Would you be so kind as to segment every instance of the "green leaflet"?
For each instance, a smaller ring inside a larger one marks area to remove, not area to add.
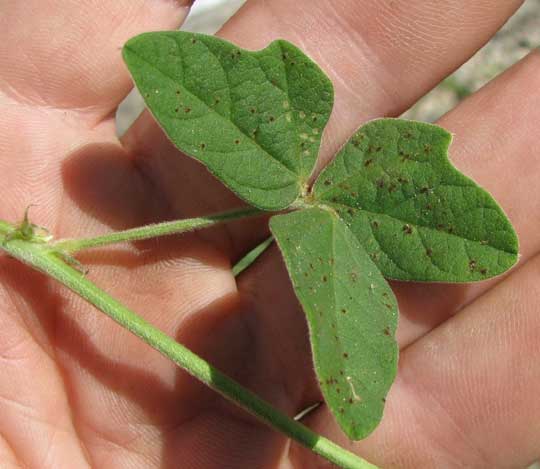
[[[271,229],[283,255],[297,295],[307,315],[315,368],[325,400],[341,427],[351,439],[359,439],[368,435],[377,425],[381,419],[386,395],[396,374],[398,349],[394,337],[397,321],[397,304],[391,289],[356,238],[342,221],[333,213],[316,207],[273,217],[270,223]]]
[[[280,39],[261,51],[251,52],[212,36],[182,32],[145,33],[130,40],[123,49],[124,58],[148,107],[173,143],[182,151],[205,164],[211,172],[247,202],[263,210],[281,210],[294,204],[308,208],[271,218],[270,226],[285,260],[292,282],[308,319],[315,368],[325,400],[344,431],[354,440],[367,436],[381,420],[386,395],[396,373],[398,351],[394,337],[397,321],[397,303],[384,277],[403,280],[458,282],[481,280],[501,274],[517,262],[519,242],[510,222],[491,196],[452,166],[446,154],[452,137],[442,128],[428,124],[392,119],[374,120],[361,128],[320,175],[310,194],[307,185],[318,155],[321,137],[333,105],[333,85],[318,66],[293,45]]]
[[[317,65],[292,44],[282,40],[275,41],[263,50],[254,52],[245,51],[230,43],[212,36],[175,31],[142,34],[128,41],[123,50],[124,59],[147,105],[168,136],[179,149],[205,164],[211,172],[242,198],[258,208],[269,210],[278,210],[287,207],[305,192],[307,181],[317,158],[322,132],[330,115],[333,103],[333,89],[330,81]]]
[[[518,260],[518,239],[511,224],[502,210],[488,193],[453,167],[446,155],[452,136],[440,127],[423,123],[393,119],[381,119],[367,123],[355,134],[327,168],[320,175],[313,189],[313,197],[316,203],[321,203],[334,209],[347,224],[382,272],[385,277],[400,280],[464,282],[481,280],[498,275],[509,269]]]

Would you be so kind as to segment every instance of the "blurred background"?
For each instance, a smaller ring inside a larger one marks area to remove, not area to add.
[[[540,46],[540,0],[526,0],[520,9],[486,46],[453,74],[441,83],[402,116],[407,118],[430,122],[435,121],[462,100],[522,58],[534,48]],[[197,32],[214,34],[247,0],[197,0],[194,5],[182,29]],[[118,133],[122,134],[143,109],[142,98],[134,90],[124,101],[119,108],[117,115]],[[540,469],[540,463],[536,463],[528,469]]]

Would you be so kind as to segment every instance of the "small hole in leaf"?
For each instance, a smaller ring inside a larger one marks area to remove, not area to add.
[[[486,275],[488,271],[488,269],[486,268],[482,268],[480,271],[480,272],[482,275]]]
[[[420,193],[424,194],[428,192],[429,190],[429,188],[425,186],[420,189]]]
[[[368,159],[364,162],[364,166],[367,167],[374,161],[372,159]]]
[[[413,231],[411,226],[409,224],[405,224],[403,227],[403,232],[406,234],[412,234]]]
[[[177,108],[179,107],[175,108],[175,113],[178,113],[179,112],[179,108]]]
[[[327,276],[323,276],[322,279],[323,282],[327,282]]]
[[[206,144],[205,143],[201,143],[200,148],[201,146],[202,151],[203,150],[206,148]]]
[[[325,186],[328,186],[332,184],[333,183],[329,180],[325,180],[324,183]]]
[[[426,251],[426,255],[429,257],[431,257],[433,253],[432,249],[431,248],[427,248]]]
[[[348,401],[349,404],[353,404],[354,403],[354,399],[353,398],[349,398]]]
[[[425,144],[424,147],[424,152],[427,154],[431,152],[432,148],[433,147],[429,144]]]
[[[176,90],[176,95],[180,95],[180,90]]]
[[[185,114],[186,113],[190,113],[191,112],[191,108],[187,107],[184,109]]]
[[[385,327],[384,332],[383,330],[384,335],[389,336],[391,335],[390,329],[387,325],[387,327]]]
[[[346,314],[347,312],[346,308],[342,308],[341,311],[343,314]]]
[[[275,121],[275,117],[274,116],[270,116],[269,118],[269,122],[274,122]]]
[[[192,44],[194,44],[198,41],[194,38],[192,38],[191,41]]]
[[[255,114],[256,110],[255,108],[251,108],[250,111],[252,114]]]
[[[376,230],[379,226],[379,225],[378,221],[374,220],[372,223],[372,225]]]
[[[347,359],[348,357],[349,359],[349,354],[346,352],[344,352],[343,355],[343,357]]]
[[[233,142],[237,145],[240,144],[240,140],[238,139],[237,139]]]
[[[476,267],[477,263],[476,260],[472,259],[474,260],[470,260],[468,266],[469,264],[469,269],[472,271],[474,271]]]
[[[379,188],[383,188],[385,183],[384,184],[384,180],[383,179],[379,179],[377,182],[377,185]]]

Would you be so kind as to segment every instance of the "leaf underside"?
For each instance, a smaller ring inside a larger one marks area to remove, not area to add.
[[[261,51],[247,51],[216,37],[179,31],[146,33],[129,40],[124,47],[123,56],[137,86],[152,113],[176,147],[205,164],[209,170],[239,196],[256,207],[268,210],[278,210],[289,206],[304,190],[317,158],[321,135],[331,113],[333,102],[333,88],[331,82],[315,63],[293,45],[283,40],[275,41]]]
[[[317,207],[273,217],[270,223],[271,229],[285,260],[296,293],[305,311],[308,321],[315,368],[325,400],[341,427],[350,438],[355,440],[366,437],[381,420],[386,395],[396,374],[398,349],[394,337],[397,321],[397,304],[391,289],[357,239],[335,214]]]
[[[482,280],[498,275],[509,269],[518,260],[518,241],[515,231],[503,211],[489,194],[457,170],[446,157],[452,135],[440,127],[418,122],[394,119],[379,119],[366,124],[355,134],[318,178],[313,189],[313,198],[336,211],[354,233],[385,277],[400,280],[462,282]]]

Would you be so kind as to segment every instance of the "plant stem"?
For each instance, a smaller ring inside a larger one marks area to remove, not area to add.
[[[234,220],[256,216],[260,216],[266,212],[250,207],[202,217],[152,224],[91,238],[59,240],[54,244],[55,248],[69,254],[85,249],[99,247],[116,243],[134,241],[152,238],[161,236],[186,232],[215,225]]]
[[[192,375],[222,395],[275,429],[330,461],[345,469],[374,469],[374,466],[312,431],[300,423],[281,413],[271,405],[218,370],[201,358],[150,324],[95,285],[80,272],[68,265],[59,257],[57,246],[16,239],[4,242],[4,237],[0,235],[0,248],[21,261],[55,279],[102,311],[119,324],[127,329]],[[8,232],[11,227],[0,221],[0,231]]]
[[[271,236],[250,251],[241,259],[234,265],[232,271],[234,276],[236,277],[245,270],[258,259],[258,257],[264,253],[268,247],[272,244],[273,240],[273,236]]]

